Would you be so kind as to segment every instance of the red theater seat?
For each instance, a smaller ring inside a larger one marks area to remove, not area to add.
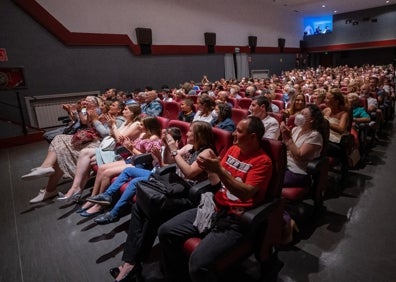
[[[231,118],[234,122],[236,126],[239,122],[240,121],[248,116],[248,110],[244,109],[232,108],[232,116]]]
[[[186,143],[187,138],[186,135],[189,130],[191,124],[187,122],[182,121],[175,119],[177,120],[170,120],[168,124],[168,127],[177,127],[181,130],[182,136],[182,140],[184,146]]]
[[[279,100],[272,100],[272,103],[279,107],[279,110],[283,110],[284,108],[285,103],[283,101]]]
[[[164,117],[170,120],[173,120],[178,118],[178,115],[180,111],[180,107],[179,103],[175,102],[171,101],[173,102],[163,102],[163,106],[162,117]]]
[[[238,106],[239,108],[248,110],[251,104],[252,100],[251,98],[242,98],[237,100]]]
[[[165,117],[157,116],[157,118],[159,121],[161,125],[161,128],[164,129],[168,128],[169,121],[170,121],[169,119]]]
[[[232,133],[228,131],[222,129],[216,128],[212,128],[215,138],[215,144],[217,151],[218,155],[222,158],[230,146],[232,145],[233,141]]]

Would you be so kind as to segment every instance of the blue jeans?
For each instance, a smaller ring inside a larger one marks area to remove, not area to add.
[[[104,193],[110,196],[119,191],[122,185],[130,181],[127,187],[116,204],[112,209],[110,213],[112,216],[117,217],[119,216],[120,212],[124,207],[128,205],[136,191],[136,186],[139,181],[144,180],[148,180],[148,179],[152,172],[148,170],[135,167],[127,167],[123,171],[109,187]]]
[[[188,281],[188,275],[193,282],[208,281],[217,281],[217,276],[213,268],[214,261],[235,245],[244,236],[245,232],[239,221],[238,217],[231,215],[219,215],[214,225],[208,233],[204,234],[199,234],[197,228],[193,226],[197,211],[195,208],[186,211],[174,217],[160,226],[158,231],[158,235],[163,253],[165,270],[169,280],[175,282],[184,281]],[[200,237],[203,239],[191,255],[187,264],[186,258],[182,249],[184,241],[192,237]]]

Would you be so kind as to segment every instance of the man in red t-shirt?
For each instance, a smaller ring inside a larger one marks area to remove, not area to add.
[[[158,233],[164,256],[165,268],[169,281],[187,281],[188,274],[192,281],[216,281],[212,266],[215,260],[233,246],[245,234],[246,230],[240,222],[240,215],[246,210],[254,207],[263,201],[272,173],[272,164],[271,160],[261,147],[261,140],[265,130],[261,120],[253,115],[239,122],[233,134],[234,142],[220,162],[213,152],[206,156],[199,155],[197,162],[207,172],[212,185],[219,185],[220,189],[213,196],[215,208],[211,226],[203,231],[196,226],[197,208],[189,210],[178,215],[162,225],[159,229]],[[192,237],[201,237],[202,241],[190,256],[188,266],[182,249],[184,241]]]

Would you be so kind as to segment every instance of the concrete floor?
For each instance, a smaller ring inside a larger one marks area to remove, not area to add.
[[[396,213],[396,171],[393,166],[396,162],[396,143],[393,126],[389,124],[384,137],[370,153],[371,163],[349,173],[346,187],[342,190],[338,189],[335,175],[330,174],[325,203],[326,211],[317,221],[299,220],[300,233],[295,237],[295,244],[282,248],[279,252],[279,258],[285,264],[279,274],[278,282],[303,281],[374,281],[396,281],[396,227],[392,218]],[[126,236],[125,229],[129,221],[128,215],[116,223],[104,226],[98,226],[90,219],[81,218],[75,211],[75,205],[51,201],[31,206],[28,201],[37,194],[38,190],[45,185],[45,179],[26,182],[20,180],[20,176],[41,163],[49,145],[44,140],[26,145],[0,149],[0,175],[3,183],[0,187],[1,196],[0,217],[1,228],[0,243],[2,254],[0,258],[0,281],[30,282],[39,281],[112,281],[108,268],[119,265]],[[233,281],[254,281],[256,275],[254,262],[248,261],[241,267],[235,268]],[[154,247],[153,261],[146,263],[144,274],[148,281],[163,281],[158,265],[158,247]],[[59,184],[59,191],[65,192],[70,187],[70,183]]]

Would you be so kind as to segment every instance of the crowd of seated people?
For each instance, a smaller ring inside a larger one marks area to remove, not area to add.
[[[22,176],[22,180],[33,180],[42,177],[48,177],[47,185],[39,191],[38,195],[29,202],[36,203],[58,196],[57,185],[62,177],[73,179],[75,175],[77,160],[81,151],[85,148],[95,148],[99,146],[99,138],[95,138],[88,142],[76,146],[72,144],[73,135],[67,134],[57,134],[51,142],[46,157],[40,166],[32,169],[31,172]],[[104,137],[110,134],[110,130],[108,124],[102,119],[98,119],[99,99],[93,96],[88,96],[82,103],[83,108],[76,113],[83,124],[88,128],[94,128],[98,134],[98,137]],[[120,127],[124,120],[118,117],[123,106],[122,102],[115,102],[111,110],[105,115],[114,119],[114,127]]]
[[[137,89],[130,94],[111,88],[98,97],[87,97],[84,103],[87,109],[87,115],[78,110],[82,122],[102,133],[98,139],[64,155],[64,147],[70,148],[70,135],[61,134],[52,141],[45,162],[22,178],[26,180],[49,176],[48,184],[31,203],[37,203],[57,196],[56,184],[63,175],[75,180],[66,195],[60,195],[59,200],[79,200],[90,175],[92,166],[98,165],[94,187],[91,195],[79,210],[80,215],[93,217],[104,212],[103,206],[112,206],[114,194],[120,194],[120,185],[129,182],[127,191],[113,209],[96,220],[97,224],[109,224],[119,220],[121,208],[131,205],[137,182],[148,178],[152,168],[132,166],[130,154],[150,153],[161,167],[175,161],[185,178],[199,180],[210,179],[213,184],[222,183],[223,187],[214,198],[215,204],[233,205],[234,201],[239,201],[248,208],[253,198],[264,196],[255,193],[268,184],[268,179],[251,179],[248,172],[244,177],[249,181],[235,183],[234,172],[227,166],[227,156],[231,155],[240,161],[240,152],[248,152],[258,158],[263,158],[262,167],[254,169],[262,170],[264,176],[269,173],[271,165],[257,146],[262,138],[278,140],[287,146],[287,167],[284,180],[285,186],[294,185],[309,186],[310,179],[306,169],[308,163],[322,154],[323,141],[322,128],[325,118],[329,125],[329,137],[326,156],[340,159],[342,173],[346,173],[351,165],[348,158],[351,152],[345,142],[349,142],[358,147],[361,155],[368,154],[367,138],[371,138],[371,145],[380,136],[385,124],[393,118],[395,96],[392,66],[366,66],[359,67],[340,66],[333,68],[322,67],[290,70],[266,79],[243,78],[239,81],[222,79],[212,82],[205,75],[199,85],[192,81],[184,82],[177,88],[171,89],[166,85],[157,91],[147,86],[144,91]],[[205,251],[203,246],[190,260],[190,268],[177,272],[172,263],[181,260],[180,247],[175,242],[180,243],[180,226],[184,227],[183,236],[197,235],[198,229],[190,224],[197,210],[189,211],[160,226],[169,218],[165,217],[158,222],[151,223],[133,203],[130,228],[123,258],[123,265],[111,271],[118,282],[136,276],[136,265],[140,265],[149,252],[159,227],[159,237],[166,257],[171,258],[165,265],[168,276],[190,275],[193,281],[213,275],[206,269],[213,260],[214,245],[220,253],[232,243],[227,241],[217,244],[216,233],[209,230]],[[187,135],[187,143],[182,149],[178,149],[177,137],[162,130],[156,117],[168,118],[163,112],[165,103],[179,103],[177,118],[182,122],[192,124]],[[129,159],[116,160],[112,151],[110,161],[98,161],[100,139],[108,135],[113,136],[117,143],[129,152]],[[233,133],[234,145],[220,163],[218,159],[212,127]],[[232,119],[232,108],[240,108],[237,103],[243,99],[248,100],[250,104],[247,116],[235,124]],[[290,224],[294,222],[285,216],[285,221],[289,223],[289,231],[284,242],[290,242]],[[110,108],[97,110],[100,103],[110,103]],[[238,238],[244,233],[237,229],[230,238]],[[139,233],[143,226],[148,226],[144,234]],[[112,178],[118,175],[119,179],[111,185]],[[279,101],[283,108],[277,107],[273,101]],[[123,119],[118,118],[123,108]],[[133,130],[125,130],[132,124]],[[358,138],[352,137],[356,130]],[[149,238],[142,242],[142,236]]]

